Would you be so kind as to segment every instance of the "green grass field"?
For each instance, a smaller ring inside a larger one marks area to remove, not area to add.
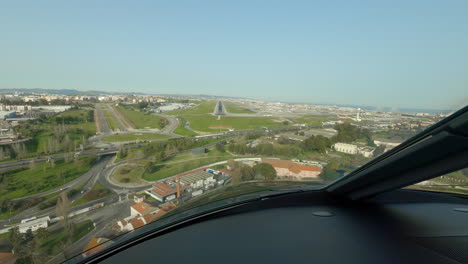
[[[112,195],[112,192],[106,188],[101,184],[101,183],[97,182],[96,183],[91,190],[84,195],[84,196],[77,200],[73,203],[73,206],[77,206],[83,204],[96,200]]]
[[[177,175],[177,174],[197,168],[206,165],[220,161],[227,160],[233,157],[229,156],[223,157],[210,157],[202,159],[192,160],[184,162],[173,164],[157,165],[155,168],[155,172],[151,173],[144,173],[142,178],[148,181],[154,181],[158,180]]]
[[[115,171],[113,176],[115,180],[116,180],[123,183],[139,183],[143,182],[142,177],[144,170],[143,164],[135,164],[133,165],[123,165],[117,168]]]
[[[166,135],[159,134],[141,133],[136,133],[134,134],[121,134],[109,136],[102,138],[103,141],[110,142],[117,142],[134,141],[141,140],[139,141],[149,140],[164,139],[169,137]]]
[[[174,131],[174,133],[182,136],[189,137],[193,137],[198,135],[198,134],[192,131],[187,129],[184,127],[184,123],[182,119],[181,118],[177,118],[179,119],[179,125]]]
[[[144,128],[155,128],[160,129],[159,123],[161,119],[165,119],[162,117],[158,116],[133,110],[131,110],[120,106],[115,108],[116,109],[130,122],[137,128],[139,129]]]
[[[321,126],[323,122],[336,119],[334,118],[336,117],[324,116],[306,116],[302,117],[294,119],[294,121],[301,124],[305,124],[311,126]]]
[[[42,243],[41,248],[47,255],[53,256],[60,253],[62,250],[61,244],[66,242],[67,238],[70,234],[66,233],[62,228],[50,233],[46,240]],[[86,220],[75,224],[73,235],[71,239],[72,243],[77,241],[84,236],[93,230],[94,226],[91,220]]]
[[[228,152],[221,152],[215,149],[214,149],[205,154],[193,155],[190,153],[183,153],[167,159],[161,164],[155,167],[159,167],[154,173],[148,174],[144,172],[144,166],[146,161],[134,161],[129,164],[123,165],[116,169],[113,176],[117,181],[127,183],[139,183],[144,182],[140,179],[150,180],[154,178],[159,179],[165,178],[183,172],[187,168],[188,170],[208,164],[218,161],[233,158]],[[174,164],[165,164],[168,163],[172,163],[174,162],[181,162]],[[190,160],[195,158],[202,158],[198,160]]]
[[[243,107],[235,103],[231,102],[223,102],[224,106],[225,106],[228,113],[244,113],[248,114],[251,113],[255,113],[255,112],[249,109]]]
[[[48,119],[45,123],[37,124],[33,125],[33,129],[34,133],[31,140],[26,142],[27,149],[30,153],[31,157],[50,152],[50,139],[54,140],[59,139],[59,142],[55,142],[54,144],[60,146],[64,141],[58,138],[69,136],[68,137],[73,147],[78,147],[82,142],[83,138],[88,138],[96,133],[96,127],[94,121],[89,121],[89,112],[92,110],[80,109],[75,109],[66,111]],[[63,148],[60,152],[65,152]],[[58,128],[60,132],[56,132]]]
[[[205,101],[193,108],[187,109],[174,110],[174,111],[167,112],[167,114],[174,115],[185,115],[189,114],[191,115],[202,114],[213,113],[216,102],[212,101]]]
[[[73,109],[61,113],[49,119],[47,123],[56,123],[60,124],[62,119],[64,118],[71,117],[76,119],[76,122],[71,123],[66,125],[71,128],[79,128],[84,130],[91,134],[95,134],[96,132],[96,127],[94,121],[89,121],[88,118],[88,112],[93,110],[79,109]]]
[[[183,117],[189,121],[192,129],[196,131],[211,132],[223,132],[232,129],[238,130],[249,129],[254,129],[258,128],[279,126],[281,124],[273,121],[273,118],[265,117],[240,117],[224,116],[219,119],[215,116],[211,115],[216,104],[216,102],[204,102],[194,108],[190,109],[177,110],[169,112],[169,114],[178,115]]]
[[[81,157],[67,164],[64,160],[55,161],[55,165],[53,168],[50,164],[44,163],[39,163],[30,168],[25,167],[20,170],[13,170],[1,172],[0,177],[7,183],[0,186],[0,196],[3,198],[14,199],[46,191],[62,185],[80,176],[90,169],[91,166],[90,157]]]

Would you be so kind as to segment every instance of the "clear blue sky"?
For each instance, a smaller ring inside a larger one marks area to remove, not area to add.
[[[432,1],[428,0],[376,1],[293,1],[257,0],[129,1],[104,0],[54,1],[2,1],[0,13],[0,88],[59,88],[130,92],[203,94],[254,97],[259,99],[321,103],[352,104],[379,106],[443,109],[460,107],[468,102],[468,0]]]

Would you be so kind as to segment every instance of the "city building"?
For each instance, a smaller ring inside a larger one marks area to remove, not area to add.
[[[401,144],[401,142],[387,142],[374,140],[374,144],[377,146],[383,146],[381,145],[385,146],[385,152]]]
[[[375,148],[369,147],[360,147],[359,150],[359,154],[363,155],[364,157],[369,158],[373,156],[374,154]]]
[[[339,152],[347,153],[348,154],[358,154],[358,148],[356,145],[344,143],[336,143],[333,145],[333,149]]]
[[[32,106],[28,105],[0,105],[0,111],[30,111],[32,110]]]
[[[113,241],[106,238],[103,238],[95,237],[93,238],[92,238],[83,251],[82,255],[83,257],[87,257],[91,255],[95,254],[102,250],[106,248],[110,245],[113,244]]]
[[[131,216],[144,216],[150,213],[159,210],[155,207],[152,207],[148,204],[144,202],[140,202],[131,206],[130,210],[131,212]]]
[[[131,208],[131,215],[123,220],[118,221],[114,228],[120,231],[131,231],[147,224],[159,218],[176,207],[173,203],[166,203],[158,208],[150,207],[154,209],[149,210],[143,209],[146,214],[142,215],[140,213],[134,214],[136,213],[132,210],[133,206]]]
[[[359,154],[363,156],[368,158],[372,157],[375,150],[375,148],[371,147],[359,147],[356,145],[344,143],[335,143],[332,148],[336,150],[336,151],[354,155]]]
[[[157,183],[155,184],[154,184],[152,189],[145,191],[148,194],[157,200],[161,202],[171,201],[172,200],[176,198],[177,189],[170,186],[164,183]]]
[[[311,165],[297,164],[290,161],[285,160],[273,159],[262,159],[262,163],[267,163],[273,166],[276,171],[278,177],[290,177],[294,178],[303,179],[317,178],[322,171],[322,169],[316,166]]]
[[[134,195],[133,200],[134,198],[134,202],[137,203],[135,204],[143,202],[145,198],[145,195]]]

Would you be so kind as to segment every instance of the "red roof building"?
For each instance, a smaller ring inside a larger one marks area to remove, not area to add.
[[[290,161],[285,160],[267,159],[262,159],[262,162],[272,165],[276,171],[278,176],[282,176],[298,178],[302,179],[305,178],[316,178],[322,171],[322,169],[316,166],[299,164],[294,163]]]
[[[134,216],[143,216],[147,214],[156,210],[158,209],[154,207],[152,207],[148,204],[144,202],[140,202],[131,206],[131,215]]]
[[[99,238],[96,237],[92,238],[85,248],[82,254],[83,257],[87,257],[91,255],[95,254],[100,251],[104,249],[110,245],[112,243],[114,243],[110,240],[105,238]]]

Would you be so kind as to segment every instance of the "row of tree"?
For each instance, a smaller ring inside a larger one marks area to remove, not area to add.
[[[227,166],[233,171],[231,180],[233,184],[240,184],[238,183],[254,180],[271,180],[275,179],[277,175],[275,169],[270,164],[264,163],[258,163],[252,167],[248,165],[241,162],[237,162],[233,160],[227,160]]]
[[[248,146],[245,144],[235,143],[227,145],[227,150],[234,153],[243,155],[246,154],[256,154],[264,156],[283,156],[287,157],[292,156],[296,156],[300,154],[301,150],[298,146],[292,145],[286,145],[280,146],[269,143],[265,143],[259,144],[253,147]]]
[[[10,159],[21,158],[25,157],[29,153],[24,142],[19,142],[21,143],[17,143],[1,146],[0,147],[0,160]]]
[[[20,233],[19,229],[17,226],[9,230],[9,240],[12,246],[14,255],[18,258],[15,263],[27,264],[40,263],[45,263],[49,257],[42,247],[49,236],[49,231],[45,228],[40,228],[33,232],[30,228],[24,233]],[[66,192],[62,192],[58,197],[55,212],[57,216],[61,219],[62,232],[65,234],[60,244],[62,253],[66,260],[69,256],[67,250],[68,247],[72,242],[75,231],[75,224],[70,220],[69,215],[71,209],[71,205]]]

